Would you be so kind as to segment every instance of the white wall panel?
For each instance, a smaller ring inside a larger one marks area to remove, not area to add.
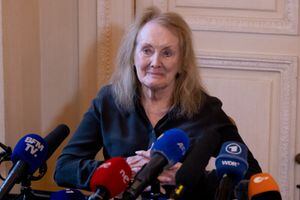
[[[271,173],[279,183],[282,193],[283,199],[291,199],[294,195],[294,167],[293,156],[294,158],[296,131],[295,133],[296,114],[295,109],[296,105],[297,85],[297,57],[273,56],[208,53],[210,54],[199,53],[199,61],[200,71],[204,83],[211,95],[219,97],[224,102],[224,109],[236,122],[240,133],[251,150],[262,166],[263,171]]]
[[[196,1],[192,0],[186,1],[181,0],[181,1],[170,0],[168,1],[154,1],[154,5],[162,8],[166,10],[175,11],[181,14],[187,21],[193,30],[227,31],[232,32],[262,33],[283,34],[298,34],[298,14],[299,0],[266,0],[268,1],[257,0],[253,1],[249,0],[238,1],[234,0],[229,0],[223,1],[219,0],[209,1],[201,0],[203,1]]]
[[[234,119],[239,129],[241,135],[256,157],[264,171],[270,171],[269,158],[270,160],[270,145],[269,143],[270,139],[275,133],[270,130],[272,96],[272,89],[274,78],[278,82],[278,77],[276,73],[273,74],[273,80],[268,76],[263,73],[246,71],[234,70],[212,69],[202,68],[201,72],[204,83],[211,95],[216,95],[221,99],[224,104],[224,109],[228,115]],[[257,140],[259,137],[259,143]]]
[[[98,86],[105,84],[109,81],[111,75],[114,69],[114,62],[119,46],[120,41],[124,33],[132,21],[134,14],[134,3],[131,1],[123,1],[115,0],[111,1],[107,0],[97,0],[97,53],[98,51],[97,59],[98,57],[97,63],[98,69],[97,73],[98,81]]]
[[[247,0],[209,0],[211,1],[203,0],[177,0],[176,2],[176,6],[180,7],[209,8],[225,9],[227,8],[232,10],[234,9],[251,10],[255,10],[260,11],[258,10],[265,11],[275,11],[277,7],[277,0],[251,0],[253,1]]]

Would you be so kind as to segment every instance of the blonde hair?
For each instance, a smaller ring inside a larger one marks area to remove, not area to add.
[[[176,34],[179,40],[180,56],[180,72],[177,77],[175,89],[172,98],[172,106],[178,106],[179,108],[177,115],[184,115],[190,117],[197,112],[201,102],[203,89],[200,82],[199,73],[197,69],[195,55],[192,44],[191,31],[189,27],[182,17],[176,13],[172,12],[167,12],[163,13],[155,7],[151,7],[146,9],[142,16],[136,19],[123,39],[120,47],[116,61],[116,67],[111,80],[113,92],[117,104],[121,109],[130,110],[134,108],[134,97],[137,91],[140,87],[140,82],[138,81],[136,73],[134,69],[134,55],[136,44],[137,35],[146,23],[153,21],[171,30]]]

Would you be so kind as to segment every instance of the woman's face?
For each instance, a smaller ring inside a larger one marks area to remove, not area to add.
[[[159,89],[167,89],[165,88],[173,89],[175,84],[175,80],[176,76],[179,71],[179,41],[175,34],[166,28],[154,22],[147,22],[138,34],[136,48],[134,56],[134,61],[136,69],[138,79],[141,83],[143,87],[156,90]]]

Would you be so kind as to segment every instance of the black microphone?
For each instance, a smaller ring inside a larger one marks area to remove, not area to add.
[[[28,175],[32,174],[40,167],[41,167],[57,148],[68,135],[69,133],[69,128],[65,125],[60,125],[55,129],[44,139],[40,136],[36,134],[30,134],[26,135],[20,139],[16,145],[12,154],[11,158],[14,164],[7,177],[0,187],[0,200],[7,194],[16,183],[21,181],[22,179],[26,179]]]
[[[12,150],[10,147],[5,145],[0,142],[0,146],[4,151],[0,153],[0,163],[4,161],[8,161],[11,160],[11,156]]]
[[[69,127],[68,126],[64,124],[60,124],[44,138],[45,142],[48,144],[47,159],[45,160],[48,160],[56,150],[66,138],[69,135],[70,131]]]
[[[248,153],[247,147],[243,144],[238,142],[233,141],[229,141],[224,143],[221,148],[220,152],[215,162],[217,173],[221,180],[218,188],[216,194],[216,200],[229,200],[233,194],[234,187],[239,181],[243,179],[247,171],[248,167],[247,157]]]
[[[180,129],[172,129],[167,131],[160,137],[158,139],[153,145],[151,149],[151,158],[149,162],[143,166],[141,170],[136,174],[132,183],[128,189],[124,192],[123,196],[123,200],[133,200],[137,198],[144,190],[148,186],[153,183],[161,172],[163,171],[164,167],[172,166],[180,160],[184,155],[189,146],[189,139],[184,131]]]
[[[205,177],[205,169],[211,157],[217,149],[212,147],[211,144],[216,142],[219,137],[215,133],[211,133],[205,134],[204,133],[202,137],[198,138],[190,148],[191,149],[187,154],[186,158],[181,166],[177,172],[175,176],[176,183],[176,187],[174,191],[170,196],[174,199],[180,199],[185,193],[189,193],[192,191],[198,190],[198,188]]]
[[[234,191],[234,195],[237,200],[248,200],[248,192],[249,180],[241,180],[235,187]]]

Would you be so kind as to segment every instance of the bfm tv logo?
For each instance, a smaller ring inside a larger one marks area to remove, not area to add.
[[[26,151],[28,152],[35,157],[37,157],[37,152],[40,151],[40,152],[43,151],[44,147],[44,145],[37,140],[33,138],[28,136],[28,137],[25,138],[26,147],[25,150]]]

